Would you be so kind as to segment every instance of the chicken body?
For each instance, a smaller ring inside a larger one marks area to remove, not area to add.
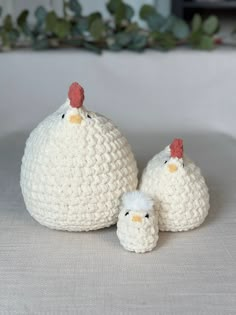
[[[137,192],[130,192],[124,195],[126,200],[122,202],[121,210],[119,214],[117,226],[117,235],[119,239],[121,244],[125,249],[129,251],[133,251],[137,253],[142,253],[150,251],[156,246],[158,239],[158,219],[153,209],[153,202],[141,192],[135,191]]]
[[[106,227],[116,223],[118,215],[119,199],[124,192],[135,189],[137,185],[137,168],[135,159],[127,141],[109,119],[92,112],[88,112],[84,107],[72,108],[68,99],[57,111],[48,117],[34,129],[27,141],[21,167],[21,187],[26,206],[31,215],[40,223],[50,228],[73,231],[87,231]]]
[[[188,158],[185,155],[180,158],[171,156],[170,146],[152,158],[147,165],[142,175],[139,189],[147,193],[154,199],[155,209],[158,213],[159,229],[162,231],[186,231],[198,227],[205,219],[208,213],[209,207],[209,195],[207,186],[199,168]]]

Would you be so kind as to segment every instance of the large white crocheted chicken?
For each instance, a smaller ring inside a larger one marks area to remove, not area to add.
[[[112,122],[103,116],[86,110],[83,105],[84,95],[84,89],[77,83],[73,83],[70,87],[67,100],[57,111],[45,119],[31,134],[27,141],[24,155],[22,160],[21,177],[21,187],[26,206],[31,215],[40,223],[51,228],[73,231],[87,231],[106,227],[116,223],[119,209],[119,198],[125,192],[135,189],[137,185],[137,166],[129,144]]]
[[[183,153],[183,141],[180,139],[175,139],[172,144],[166,147],[165,150],[153,157],[149,162],[142,175],[139,189],[149,194],[154,200],[155,204],[155,208],[158,213],[159,223],[159,229],[163,231],[184,231],[198,227],[205,219],[208,213],[209,207],[209,196],[207,186],[199,168],[188,158]]]
[[[142,192],[138,191],[131,192],[125,193],[123,197],[122,196],[121,210],[119,214],[117,225],[117,235],[119,239],[121,244],[126,250],[133,251],[137,253],[143,253],[152,250],[156,246],[158,239],[158,219],[153,207],[153,202],[150,197]]]

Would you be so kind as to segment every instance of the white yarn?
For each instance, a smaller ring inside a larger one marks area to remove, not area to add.
[[[25,152],[22,160],[21,175],[21,186],[26,206],[31,215],[40,223],[50,228],[73,231],[84,231],[93,230],[109,226],[117,222],[120,196],[125,192],[135,189],[137,185],[137,168],[135,159],[128,143],[111,121],[100,115],[88,111],[84,108],[70,108],[68,99],[56,112],[48,117],[33,130],[26,143]],[[68,118],[75,113],[79,114],[83,119],[80,124],[71,124]],[[64,119],[61,118],[64,113]]]
[[[128,192],[123,195],[122,199],[123,207],[126,209],[131,209],[135,211],[150,211],[153,207],[153,200],[148,196],[142,192],[140,191],[131,191],[133,192]]]
[[[174,158],[170,157],[170,151],[168,146],[166,149],[155,156],[149,162],[142,175],[139,189],[147,193],[154,199],[155,209],[158,212],[159,226],[160,231],[186,231],[197,227],[202,224],[208,214],[209,206],[209,195],[207,186],[199,168],[188,158],[185,155],[183,159]],[[169,172],[168,165],[170,164],[175,164],[179,169],[175,172]]]
[[[137,192],[128,193],[122,198],[126,201],[121,203],[121,210],[119,214],[117,226],[117,235],[119,239],[121,244],[125,249],[129,251],[133,251],[137,253],[142,253],[153,250],[156,246],[158,239],[158,221],[157,216],[152,207],[153,204],[149,197],[144,194],[145,193],[135,191]],[[151,208],[143,210],[145,205],[150,205]],[[140,200],[140,207],[138,210],[138,203]],[[124,207],[128,204],[128,208]],[[133,210],[132,205],[135,205]],[[137,217],[139,220],[141,221],[137,221]],[[135,201],[135,197],[137,198]]]

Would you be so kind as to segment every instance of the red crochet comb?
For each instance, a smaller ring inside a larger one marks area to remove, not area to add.
[[[76,82],[75,82],[70,85],[68,93],[68,97],[70,101],[70,105],[75,108],[79,108],[83,105],[84,97],[84,89]]]
[[[181,139],[174,139],[170,146],[171,153],[171,157],[183,158],[183,140]]]

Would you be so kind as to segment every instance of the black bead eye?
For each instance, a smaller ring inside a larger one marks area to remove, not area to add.
[[[167,160],[163,163],[166,164],[168,161]]]
[[[149,214],[147,214],[146,213],[145,218],[149,218]]]
[[[88,113],[87,116],[87,117],[91,119],[91,117]]]
[[[126,216],[130,213],[128,212],[126,212],[125,215]]]
[[[62,119],[64,119],[65,115],[64,113],[62,116]]]

